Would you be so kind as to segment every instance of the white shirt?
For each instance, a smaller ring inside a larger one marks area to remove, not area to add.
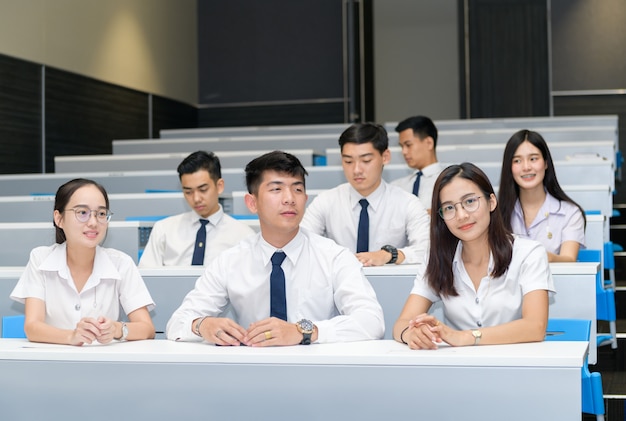
[[[438,177],[444,168],[438,161],[425,167],[421,170],[423,174],[420,179],[419,198],[425,209],[429,209],[431,208],[434,185]],[[399,187],[412,194],[413,190],[413,186],[416,179],[416,175],[419,170],[415,170],[412,174],[392,181],[391,184]]]
[[[411,294],[417,294],[433,302],[442,301],[446,323],[455,329],[466,330],[494,326],[520,319],[522,315],[522,303],[524,295],[535,290],[546,290],[554,293],[555,289],[545,249],[540,243],[516,236],[513,246],[512,258],[508,269],[502,278],[493,278],[488,275],[482,278],[477,292],[465,269],[461,256],[463,243],[459,241],[453,261],[454,286],[459,295],[445,297],[437,295],[429,286],[425,276],[426,264],[420,265]],[[490,256],[488,274],[493,270],[493,256]]]
[[[45,323],[61,329],[74,329],[79,320],[85,317],[96,317],[103,316],[113,320],[119,320],[120,304],[126,315],[145,306],[151,311],[155,306],[146,286],[136,266],[131,257],[118,250],[97,246],[93,270],[81,292],[77,291],[67,263],[66,243],[38,247],[32,250],[28,264],[10,296],[13,300],[24,303],[26,298],[37,298],[45,301],[46,313]]]
[[[383,180],[378,188],[366,198],[369,203],[368,209],[369,221],[369,251],[379,251],[383,245],[391,245],[402,251],[405,256],[404,264],[415,264],[420,262],[429,245],[429,228],[430,218],[426,210],[416,197],[395,186],[391,186]],[[307,208],[301,226],[328,238],[356,253],[357,232],[361,207],[359,200],[363,198],[348,182],[337,187],[323,192],[317,196]]]
[[[330,240],[301,229],[295,238],[282,249],[287,255],[282,265],[286,281],[287,320],[293,323],[304,318],[312,321],[318,328],[318,343],[381,339],[384,334],[384,321],[382,309],[376,298],[375,292],[363,273],[361,265],[352,253]],[[222,253],[208,267],[168,322],[166,332],[169,340],[201,340],[192,331],[192,321],[203,316],[218,316],[230,304],[239,324],[246,329],[252,323],[268,318],[270,314],[270,275],[272,267],[270,260],[276,249],[267,243],[260,233],[255,236],[245,239],[236,246]]]
[[[191,211],[162,219],[156,222],[153,227],[148,241],[139,262],[139,267],[172,266],[191,266],[197,232],[201,225],[199,221],[200,217],[197,213]],[[247,225],[225,214],[220,204],[219,211],[208,217],[209,222],[205,227],[207,232],[204,264],[205,266],[217,256],[220,252],[229,248],[245,238],[254,235],[254,230]]]
[[[583,215],[578,207],[569,202],[558,200],[546,192],[546,198],[530,227],[526,227],[523,213],[519,199],[516,201],[511,220],[511,224],[513,233],[538,241],[543,244],[547,251],[557,254],[559,255],[561,244],[566,241],[574,241],[579,243],[583,248],[585,245],[585,229]]]

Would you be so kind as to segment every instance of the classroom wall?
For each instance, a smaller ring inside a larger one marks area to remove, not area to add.
[[[434,119],[459,119],[459,58],[457,18],[457,0],[374,0],[374,41],[375,115],[377,121],[398,121],[411,115],[424,114]]]
[[[121,86],[159,95],[191,104],[197,104],[197,35],[196,0],[0,0],[0,53],[33,62],[76,73]]]

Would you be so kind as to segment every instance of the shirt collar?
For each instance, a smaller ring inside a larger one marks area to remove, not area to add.
[[[280,249],[278,249],[270,244],[259,234],[259,244],[261,251],[263,261],[266,264],[271,264],[270,260],[272,256],[276,251],[281,250],[285,253],[288,259],[295,265],[303,249],[305,239],[305,235],[302,228],[300,228],[297,234],[290,242]]]
[[[462,241],[458,241],[455,253],[453,260],[453,269],[454,271],[458,270],[459,266],[463,264],[462,259],[462,253],[463,245]],[[494,264],[493,255],[491,251],[490,252],[489,261],[487,273],[488,277],[493,272]]]
[[[538,212],[538,214],[545,218],[547,216],[546,213],[551,214],[565,214],[561,201],[553,197],[553,196],[546,192],[546,197],[541,207]],[[521,205],[519,198],[515,202],[514,211],[517,216],[523,220],[523,213]]]
[[[219,205],[219,209],[213,214],[206,218],[202,217],[193,210],[189,212],[189,218],[192,223],[199,225],[199,219],[203,219],[208,220],[211,225],[217,226],[223,217],[224,213],[223,209],[221,205]]]
[[[384,179],[383,179],[377,189],[365,198],[359,193],[349,184],[350,203],[353,210],[356,208],[360,209],[361,206],[359,202],[363,198],[367,199],[370,208],[374,211],[379,207],[383,199],[385,193],[387,189],[387,184]]]
[[[551,214],[565,214],[561,201],[553,197],[553,196],[546,192],[546,199],[540,211],[541,212],[548,212]]]
[[[441,171],[441,166],[439,162],[435,162],[421,169],[422,173],[423,173],[423,177],[429,177],[434,175],[438,175]],[[420,170],[416,170],[413,175],[415,175]]]
[[[101,279],[112,279],[121,280],[121,276],[118,270],[106,252],[101,246],[97,246],[96,251],[93,270],[88,282],[85,286],[86,289],[99,283]],[[44,260],[38,268],[43,271],[57,272],[61,278],[68,280],[72,278],[71,277],[67,263],[67,253],[66,242],[56,245],[52,251]],[[92,279],[93,274],[98,274],[98,278]]]

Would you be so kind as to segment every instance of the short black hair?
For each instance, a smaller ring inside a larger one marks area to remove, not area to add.
[[[418,136],[422,139],[429,136],[433,139],[433,143],[435,147],[437,143],[438,131],[434,123],[429,117],[419,115],[417,116],[409,117],[402,121],[396,126],[395,131],[399,133],[403,131],[408,129],[412,129],[413,133]]]
[[[343,151],[343,146],[347,143],[355,143],[357,144],[372,143],[375,149],[379,151],[381,154],[387,150],[389,145],[388,137],[386,129],[382,125],[374,123],[357,123],[359,124],[354,124],[347,128],[341,135],[338,142],[341,150]]]
[[[275,171],[279,173],[284,173],[294,177],[302,178],[303,184],[305,183],[305,175],[309,175],[308,174],[301,162],[296,156],[282,151],[273,151],[260,156],[254,159],[246,165],[245,169],[247,190],[251,194],[258,194],[258,190],[262,180],[264,171]]]
[[[197,151],[187,156],[178,166],[177,169],[179,175],[179,179],[186,174],[192,174],[201,170],[207,170],[214,182],[216,182],[222,178],[221,173],[221,165],[218,157],[213,152]]]

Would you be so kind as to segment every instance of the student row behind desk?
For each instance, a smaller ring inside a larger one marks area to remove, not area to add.
[[[243,344],[257,346],[288,345],[382,338],[384,330],[383,311],[358,262],[351,253],[329,240],[300,229],[306,198],[304,187],[305,170],[295,157],[275,151],[253,160],[246,169],[249,207],[259,215],[261,234],[248,238],[219,256],[206,270],[171,318],[167,328],[169,339],[204,340],[221,345]],[[485,175],[470,163],[443,170],[439,193],[452,205],[439,209],[442,218],[435,218],[440,230],[445,226],[459,243],[456,254],[465,263],[464,247],[482,258],[479,278],[474,278],[475,267],[469,266],[474,287],[468,289],[469,277],[452,272],[445,290],[423,283],[419,265],[415,285],[430,295],[413,308],[407,306],[393,330],[395,339],[415,348],[431,348],[441,340],[453,345],[512,343],[542,340],[548,315],[548,292],[554,292],[545,250],[536,242],[509,238],[495,212],[495,195]],[[110,214],[105,192],[94,183],[74,180],[61,188],[62,206],[56,206],[54,217],[57,234],[64,234],[56,246],[34,250],[24,274],[12,294],[12,298],[26,302],[26,332],[32,341],[76,344],[150,338],[155,335],[149,313],[154,304],[136,269],[123,254],[101,249],[97,245],[104,235]],[[496,260],[497,269],[491,270],[489,236],[500,235],[500,243],[508,244],[512,255],[501,254]],[[488,298],[492,295],[506,293],[515,303],[506,321]],[[430,306],[423,301],[435,302],[443,295],[445,318],[425,314]],[[460,296],[470,317],[449,312],[454,296]],[[240,323],[228,318],[215,318],[230,302]],[[485,316],[467,306],[475,299],[486,304]],[[129,322],[119,322],[118,298]],[[530,305],[523,304],[528,293],[533,295]],[[114,269],[124,272],[131,280],[127,282]],[[457,228],[458,219],[472,220]],[[503,272],[512,273],[504,286]],[[522,265],[527,258],[533,260],[533,265]],[[490,229],[494,224],[500,228],[493,234]],[[283,267],[282,262],[287,255],[289,263]],[[267,261],[272,260],[271,275]],[[93,314],[104,309],[105,315]],[[480,198],[486,203],[480,208]],[[265,266],[267,273],[258,271]],[[432,274],[431,264],[426,271]]]

